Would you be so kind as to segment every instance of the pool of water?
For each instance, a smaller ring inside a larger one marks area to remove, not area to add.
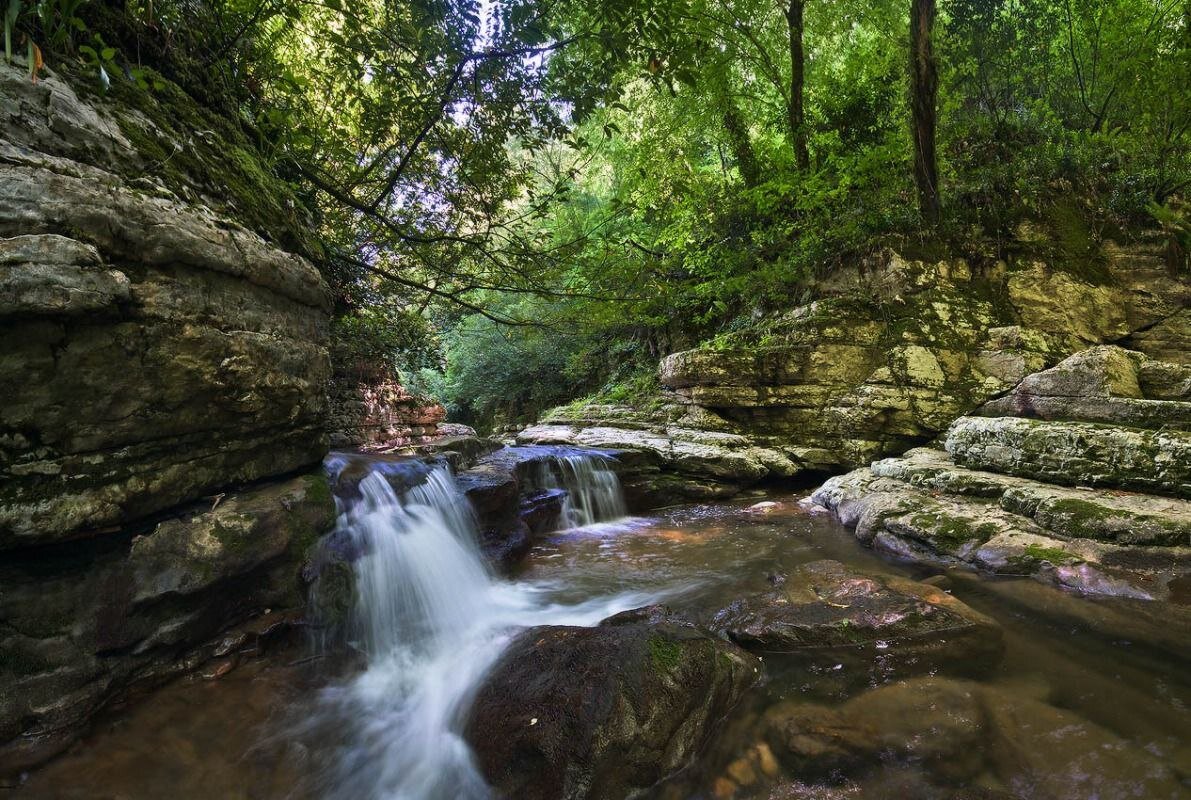
[[[1006,634],[1006,656],[972,684],[1003,705],[997,713],[1014,717],[1019,735],[1029,735],[1028,752],[1007,755],[995,732],[973,741],[964,756],[974,764],[958,780],[949,765],[877,752],[870,763],[845,772],[807,777],[758,759],[758,721],[774,704],[798,702],[836,709],[897,679],[871,664],[811,666],[767,657],[767,678],[722,726],[695,766],[654,790],[658,798],[1100,797],[1143,797],[1161,785],[1165,796],[1191,796],[1191,618],[1185,605],[1082,598],[1029,579],[992,579],[964,571],[946,572],[893,563],[864,548],[832,518],[804,507],[795,496],[780,495],[723,503],[679,506],[643,516],[555,533],[536,545],[516,574],[500,583],[497,589],[532,593],[539,608],[583,609],[618,608],[606,598],[660,600],[692,617],[710,613],[743,593],[765,590],[770,579],[803,563],[829,557],[863,571],[939,580],[956,597],[999,622]],[[402,721],[346,707],[328,714],[328,698],[368,674],[356,659],[316,658],[297,645],[217,677],[200,676],[173,684],[125,710],[112,711],[76,748],[34,773],[12,795],[21,798],[310,798],[327,796],[390,797],[373,781],[345,791],[344,740],[358,735],[361,715],[376,732]],[[920,693],[933,685],[918,682],[903,701],[874,705],[891,719],[870,719],[875,731],[922,710]],[[1138,761],[1167,771],[1175,783],[1145,783]],[[443,662],[441,680],[447,684],[463,665]],[[1039,764],[1053,764],[1053,777],[1039,781]]]

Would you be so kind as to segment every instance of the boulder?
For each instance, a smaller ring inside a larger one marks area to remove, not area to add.
[[[1174,800],[1186,797],[1186,786],[1172,769],[1145,749],[1122,739],[1106,729],[1071,712],[1040,702],[989,689],[984,691],[986,713],[993,736],[991,752],[995,772],[1016,796],[1040,800],[1083,800],[1087,798],[1146,798],[1150,800]]]
[[[929,677],[894,683],[861,694],[836,708],[795,701],[783,702],[767,710],[762,721],[765,737],[776,757],[795,775],[805,778],[858,771],[890,758],[916,764],[953,784],[973,778],[982,770],[988,733],[979,684]]]
[[[501,797],[532,799],[625,798],[645,790],[691,762],[719,720],[729,712],[760,675],[760,663],[747,653],[690,625],[670,620],[655,608],[618,615],[593,628],[547,626],[528,630],[517,637],[477,692],[464,732],[484,775]]]

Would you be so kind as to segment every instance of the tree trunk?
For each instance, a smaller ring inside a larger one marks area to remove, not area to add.
[[[920,210],[923,220],[933,225],[939,220],[941,208],[939,192],[936,141],[938,74],[932,43],[932,33],[936,12],[935,0],[911,0],[911,95],[912,129],[914,148],[914,169]]]
[[[744,183],[749,187],[754,187],[761,182],[761,172],[749,136],[747,126],[744,122],[734,99],[727,95],[722,99],[724,110],[722,116],[723,125],[728,137],[729,146]]]
[[[791,0],[785,14],[789,31],[789,40],[791,67],[791,77],[787,112],[791,138],[797,165],[800,170],[809,169],[809,155],[805,117],[804,96],[805,68],[803,42],[804,28],[803,18],[804,0]]]

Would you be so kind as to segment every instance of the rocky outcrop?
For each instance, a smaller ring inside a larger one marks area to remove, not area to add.
[[[0,67],[0,238],[0,382],[9,388],[0,412],[0,548],[22,547],[90,535],[221,490],[316,464],[325,452],[325,383],[330,373],[325,342],[330,296],[310,261],[282,249],[199,201],[152,179],[153,161],[133,143],[169,136],[143,114],[111,104],[80,99],[68,83],[50,76],[34,85],[16,68]]]
[[[560,444],[612,450],[618,452],[619,472],[628,500],[633,507],[661,506],[685,499],[711,499],[729,496],[767,477],[793,477],[801,470],[799,457],[813,457],[804,449],[793,448],[786,450],[759,446],[731,423],[696,407],[668,403],[650,409],[638,409],[622,406],[596,406],[564,407],[552,410],[538,424],[519,431],[517,441],[529,444]]]
[[[392,376],[337,374],[331,384],[328,428],[330,432],[331,446],[338,448],[358,448],[363,450],[388,451],[414,448],[434,442],[440,436],[439,425],[446,420],[446,408],[432,399],[410,393]]]
[[[714,725],[731,710],[760,675],[760,662],[743,651],[690,625],[669,620],[659,608],[622,613],[593,628],[547,626],[527,630],[514,641],[479,689],[464,731],[484,775],[500,796],[544,800],[548,798],[623,798],[637,795],[688,764],[706,741]]]
[[[1190,373],[1186,367],[1160,362],[1113,346],[1087,350],[1022,381],[1012,392],[979,408],[980,416],[958,418],[945,437],[945,450],[919,449],[830,480],[814,494],[814,500],[834,511],[862,540],[894,554],[916,560],[964,563],[1005,574],[1036,574],[1083,592],[1148,599],[1168,597],[1173,584],[1191,573],[1191,508],[1188,477],[1191,455],[1187,408]]]
[[[650,409],[591,405],[554,409],[518,440],[591,443],[640,450],[667,479],[674,494],[696,497],[723,495],[761,479],[854,468],[932,440],[960,416],[1017,385],[1022,379],[1090,345],[1128,340],[1138,349],[1172,361],[1183,361],[1183,334],[1191,301],[1191,284],[1171,277],[1160,259],[1143,244],[1125,248],[1107,245],[1102,266],[1089,264],[1079,273],[1024,254],[979,270],[962,260],[912,261],[891,253],[824,278],[816,286],[819,299],[765,322],[761,330],[720,339],[661,359],[658,376],[665,390]],[[1041,245],[1022,243],[1022,253],[1046,250]],[[1135,405],[1135,414],[1147,414],[1144,403]]]
[[[327,329],[331,294],[309,259],[308,225],[287,187],[261,167],[245,137],[227,121],[200,109],[171,83],[149,93],[119,80],[105,97],[85,96],[89,83],[51,74],[33,84],[22,70],[0,64],[0,385],[0,546],[5,562],[0,601],[0,773],[18,769],[58,750],[82,729],[92,712],[130,687],[179,674],[214,652],[212,641],[222,630],[257,614],[300,606],[305,549],[333,520],[332,502],[322,475],[292,478],[317,466],[326,450]]]

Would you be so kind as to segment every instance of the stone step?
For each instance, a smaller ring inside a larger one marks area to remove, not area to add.
[[[951,458],[961,466],[1068,486],[1085,486],[1134,490],[1191,499],[1191,433],[1178,430],[1156,430],[1083,422],[1050,421],[1009,417],[961,417],[949,428],[944,446]]]
[[[1086,594],[1143,599],[1167,599],[1191,573],[1191,547],[1182,531],[1179,545],[1121,544],[1128,540],[1146,539],[1163,521],[1186,526],[1188,504],[1150,497],[1130,514],[1101,493],[1093,514],[1073,514],[1056,488],[1034,483],[1039,502],[1026,501],[1032,496],[1025,486],[1003,476],[966,474],[962,468],[947,469],[946,461],[935,454],[926,459],[914,455],[900,470],[894,458],[829,480],[813,494],[812,501],[830,510],[864,542],[881,551],[901,559],[931,564],[964,564],[1004,575],[1032,575]],[[1135,534],[1108,541],[1056,533],[1057,528],[1072,534],[1091,532],[1104,536],[1127,530]],[[1157,520],[1157,503],[1182,503],[1172,518]],[[1000,497],[989,496],[1000,478],[1004,489]],[[962,494],[940,493],[944,485],[960,490]],[[906,480],[890,478],[889,474],[901,474]]]
[[[1191,502],[1153,495],[1063,487],[1028,479],[969,469],[956,465],[944,451],[922,448],[907,452],[904,456],[875,462],[870,469],[874,475],[903,482],[915,488],[995,502],[1001,509],[1029,519],[1050,533],[1065,539],[1083,538],[1128,545],[1191,546]]]

